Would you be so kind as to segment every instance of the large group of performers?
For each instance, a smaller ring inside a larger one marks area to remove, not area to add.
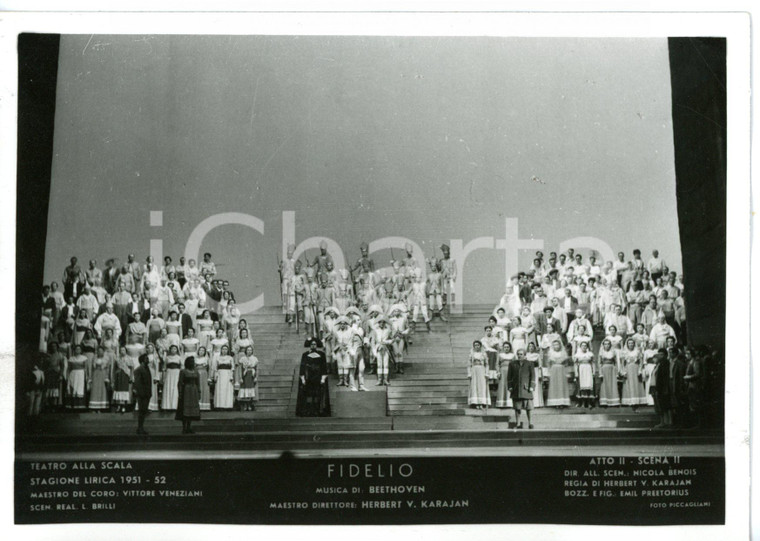
[[[642,259],[640,249],[633,250],[631,259],[627,260],[624,252],[619,252],[616,260],[599,264],[593,252],[585,262],[582,254],[571,249],[564,253],[551,252],[547,260],[542,252],[537,252],[530,269],[513,276],[484,328],[484,335],[473,342],[468,369],[470,381],[468,404],[477,409],[514,408],[517,423],[523,410],[527,413],[529,428],[533,428],[531,412],[535,407],[584,408],[629,406],[635,411],[642,406],[654,406],[660,418],[657,428],[699,425],[705,377],[705,362],[711,354],[709,350],[686,347],[686,309],[683,297],[683,276],[671,271],[655,249],[648,261]]]
[[[134,374],[143,356],[147,357],[153,387],[147,408],[151,411],[177,411],[180,398],[179,378],[190,358],[199,376],[199,410],[228,409],[252,410],[258,400],[258,360],[253,351],[253,342],[246,320],[242,318],[227,280],[220,279],[210,253],[206,253],[201,264],[182,258],[176,267],[169,256],[165,257],[162,266],[157,266],[150,255],[141,265],[131,253],[122,265],[109,258],[104,269],[98,268],[95,259],[83,270],[74,256],[63,272],[62,289],[56,281],[43,287],[40,339],[40,358],[33,372],[34,395],[29,405],[32,414],[44,409],[56,411],[61,409],[124,412],[135,408]]]
[[[484,327],[484,335],[473,342],[467,365],[469,406],[475,409],[514,408],[517,421],[524,410],[531,429],[533,408],[655,406],[662,426],[698,424],[707,352],[687,347],[683,276],[671,271],[655,249],[647,262],[636,249],[628,261],[621,251],[616,260],[599,263],[593,251],[587,260],[572,249],[564,253],[536,254],[529,269],[512,277]],[[62,409],[124,412],[135,407],[131,387],[140,356],[147,356],[153,387],[149,410],[177,410],[177,381],[184,362],[192,356],[200,380],[199,409],[253,409],[258,399],[259,361],[254,354],[253,339],[226,280],[220,279],[209,252],[200,263],[182,258],[176,266],[168,255],[159,267],[149,255],[141,265],[131,253],[122,265],[110,258],[102,270],[93,259],[84,270],[74,256],[63,272],[62,287],[56,282],[43,286],[39,360],[32,371],[30,413]],[[392,377],[403,377],[406,359],[421,320],[430,333],[434,317],[446,324],[455,301],[457,266],[447,245],[440,245],[440,254],[418,262],[409,243],[401,260],[393,257],[388,268],[377,270],[366,243],[360,244],[361,257],[347,268],[337,269],[324,241],[314,260],[295,258],[292,244],[278,266],[284,323],[307,337],[299,374],[298,415],[329,415],[328,374],[334,374],[338,386],[359,392],[368,390],[368,385],[388,386]]]

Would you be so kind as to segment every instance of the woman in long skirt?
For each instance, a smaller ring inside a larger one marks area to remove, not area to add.
[[[179,378],[179,374],[182,368],[182,359],[179,353],[179,348],[175,345],[171,345],[168,354],[165,359],[165,365],[163,377],[163,392],[161,404],[161,409],[172,411],[177,410],[178,400],[177,386]]]
[[[468,376],[470,380],[468,404],[478,409],[482,409],[491,404],[490,394],[487,377],[488,361],[486,353],[482,351],[482,345],[480,340],[475,340],[470,354],[468,370]]]
[[[99,346],[97,350],[97,354],[93,361],[88,365],[87,375],[89,391],[89,401],[88,405],[89,409],[97,412],[109,409],[108,392],[108,385],[110,384],[111,370],[111,356],[107,354],[104,346]]]
[[[54,341],[49,344],[49,352],[45,368],[46,398],[46,404],[49,409],[58,409],[63,406],[64,390],[64,375],[66,374],[67,362],[67,357],[59,350],[58,343]]]
[[[212,356],[212,379],[214,382],[214,409],[232,409],[234,406],[234,372],[235,364],[234,360],[229,354],[229,347],[225,344],[221,346],[218,357]],[[222,338],[225,342],[227,338]]]
[[[199,402],[200,396],[199,373],[195,368],[194,357],[188,357],[184,362],[184,369],[180,371],[177,380],[176,391],[178,399],[178,404],[176,410],[175,419],[183,421],[183,434],[190,434],[194,433],[191,427],[191,421],[200,419],[200,411]]]
[[[642,377],[645,385],[646,405],[653,406],[654,402],[653,396],[650,392],[650,388],[652,383],[652,376],[656,363],[656,356],[658,351],[655,340],[649,340],[643,353]]]
[[[198,338],[201,346],[208,350],[210,346],[210,342],[215,336],[213,329],[214,322],[211,318],[209,310],[203,310],[200,316],[197,320]]]
[[[495,407],[500,408],[511,408],[512,406],[509,396],[508,388],[509,390],[508,371],[509,365],[515,358],[510,342],[503,342],[498,353],[498,368],[499,380],[496,397]]]
[[[331,413],[329,397],[328,374],[325,354],[317,349],[319,342],[316,338],[311,338],[308,342],[309,351],[303,353],[299,369],[299,379],[296,409],[296,415],[300,417],[329,417]]]
[[[88,362],[87,357],[83,354],[81,345],[76,344],[73,349],[73,355],[68,361],[68,371],[66,375],[67,385],[67,393],[69,401],[69,406],[73,409],[86,409],[86,402],[85,398],[86,392],[86,370]]]
[[[618,391],[617,378],[620,371],[619,356],[619,351],[612,346],[612,342],[609,338],[605,338],[602,343],[598,355],[598,364],[600,372],[601,383],[599,394],[599,402],[602,407],[615,406],[620,406],[620,400]]]
[[[542,379],[542,368],[541,357],[534,342],[529,342],[527,348],[526,359],[534,364],[535,376],[533,398],[533,408],[540,408],[544,407],[544,401]]]
[[[148,343],[145,347],[145,353],[148,357],[148,367],[151,374],[152,388],[152,392],[148,408],[149,411],[159,411],[159,384],[162,375],[160,358],[156,352],[153,344]]]
[[[499,341],[498,337],[493,334],[493,326],[489,324],[484,327],[485,333],[486,333],[481,339],[482,348],[487,358],[488,363],[487,372],[487,377],[490,383],[498,378],[497,363],[498,347]]]
[[[253,410],[253,404],[258,396],[257,387],[258,365],[258,360],[254,355],[252,346],[248,346],[238,361],[236,368],[235,388],[239,389],[237,398],[241,411],[249,411]]]
[[[594,357],[592,352],[590,351],[588,342],[580,342],[579,349],[574,355],[574,359],[578,380],[579,391],[578,395],[579,403],[586,408],[593,407],[594,403]]]
[[[566,407],[570,406],[570,400],[569,389],[566,371],[566,365],[569,364],[569,359],[566,351],[560,340],[556,339],[552,344],[552,347],[548,354],[549,374],[549,382],[548,395],[546,405],[550,407]]]
[[[195,355],[195,366],[199,374],[200,400],[200,407],[201,411],[207,411],[211,410],[211,395],[210,386],[211,382],[210,375],[210,359],[208,354],[206,348],[201,346]]]
[[[117,411],[121,413],[125,412],[127,407],[131,401],[131,386],[133,367],[133,360],[127,353],[126,347],[121,347],[118,356],[112,366],[112,374],[111,379],[113,386],[113,391],[112,404],[117,407]]]
[[[620,359],[621,367],[625,380],[623,385],[621,401],[622,405],[632,406],[635,411],[639,405],[646,405],[645,387],[642,381],[641,370],[643,362],[643,353],[637,348],[633,338],[627,338],[625,347],[620,354]]]

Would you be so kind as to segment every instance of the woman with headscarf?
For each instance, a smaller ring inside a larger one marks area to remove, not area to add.
[[[569,365],[570,361],[566,350],[559,339],[555,339],[552,343],[547,358],[549,369],[549,382],[548,395],[546,403],[547,407],[566,407],[570,406],[570,393],[567,376],[566,365]]]
[[[179,372],[176,385],[177,405],[175,419],[183,421],[183,434],[193,434],[194,432],[191,427],[191,421],[200,419],[200,409],[199,405],[200,395],[200,376],[198,372],[195,368],[195,359],[191,356],[184,360],[184,368]]]
[[[331,416],[330,404],[327,378],[328,378],[326,359],[325,354],[318,350],[319,342],[315,337],[308,340],[309,350],[302,355],[299,371],[298,395],[296,409],[296,415],[302,417]]]
[[[237,398],[241,411],[252,411],[254,407],[254,403],[258,398],[258,360],[254,355],[253,346],[247,346],[239,358],[237,363],[236,370],[235,386],[238,390],[238,394]]]
[[[468,371],[468,377],[470,380],[468,401],[468,405],[473,406],[479,410],[491,405],[490,393],[487,376],[488,372],[488,359],[486,354],[482,349],[482,344],[480,340],[474,340],[472,348],[469,358]]]
[[[607,336],[602,343],[598,355],[598,364],[600,373],[601,383],[599,395],[599,402],[602,407],[615,406],[620,406],[620,399],[618,389],[617,380],[620,370],[619,351],[613,347],[611,340]]]

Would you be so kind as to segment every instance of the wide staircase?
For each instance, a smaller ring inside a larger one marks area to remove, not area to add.
[[[255,343],[254,350],[260,362],[259,381],[260,398],[253,412],[223,411],[204,412],[195,429],[200,433],[247,437],[276,433],[285,438],[308,433],[334,433],[336,437],[350,433],[425,433],[429,434],[463,432],[473,437],[477,433],[511,431],[515,428],[513,409],[495,409],[475,410],[467,406],[468,383],[467,374],[468,355],[473,340],[481,336],[492,307],[483,305],[467,305],[461,314],[452,315],[447,323],[435,318],[430,334],[420,323],[405,356],[405,374],[392,374],[389,387],[377,386],[375,376],[366,375],[368,392],[352,392],[344,387],[337,387],[335,376],[329,377],[332,416],[328,418],[299,418],[295,416],[298,365],[304,349],[305,335],[285,323],[279,307],[267,307],[246,316]],[[538,431],[580,431],[588,437],[595,431],[603,431],[605,439],[621,429],[647,430],[658,422],[650,406],[634,412],[629,407],[587,410],[576,408],[561,410],[542,408],[533,411],[533,423]],[[134,436],[135,414],[56,413],[44,413],[31,429],[36,435],[54,437],[74,433],[95,438],[113,435]],[[178,437],[180,427],[171,411],[151,414],[148,424],[150,434]]]

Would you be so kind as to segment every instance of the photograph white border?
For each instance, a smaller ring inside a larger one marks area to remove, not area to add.
[[[749,442],[750,322],[748,302],[750,258],[750,68],[751,33],[750,13],[642,13],[536,13],[540,9],[568,9],[567,2],[544,2],[532,7],[533,13],[495,12],[515,8],[515,4],[484,2],[464,8],[460,2],[404,4],[383,2],[360,6],[378,12],[284,13],[267,12],[276,9],[294,9],[294,2],[254,4],[259,13],[1,13],[0,26],[0,175],[4,194],[15,193],[16,183],[17,34],[25,32],[80,34],[182,34],[405,35],[575,37],[660,37],[693,36],[727,37],[728,166],[727,261],[731,262],[726,282],[727,306],[726,354],[726,526],[618,527],[550,525],[473,525],[361,527],[297,527],[181,525],[168,530],[166,525],[54,525],[13,527],[13,395],[14,309],[0,312],[0,431],[2,439],[0,526],[13,528],[4,532],[8,538],[38,539],[151,539],[159,537],[206,540],[210,536],[256,535],[334,539],[361,535],[364,540],[430,535],[442,540],[486,536],[520,535],[524,539],[567,539],[614,536],[616,540],[651,538],[667,533],[669,539],[746,538],[749,521]],[[9,308],[15,295],[15,197],[4,197],[0,214],[0,296]],[[335,10],[357,9],[354,3],[340,2],[306,7],[299,1],[300,9]],[[388,12],[403,9],[458,9],[479,9],[492,12]],[[594,5],[600,10],[600,2],[572,3],[575,8]],[[81,2],[70,9],[87,9],[94,2]],[[728,9],[732,6],[713,2],[712,9]],[[193,2],[183,8],[204,9],[201,3]],[[5,2],[0,9],[14,9],[13,2]],[[639,2],[639,9],[653,9],[649,3]],[[145,1],[131,8],[148,8]],[[621,4],[610,2],[605,6],[615,8]],[[151,1],[151,9],[162,8]]]

